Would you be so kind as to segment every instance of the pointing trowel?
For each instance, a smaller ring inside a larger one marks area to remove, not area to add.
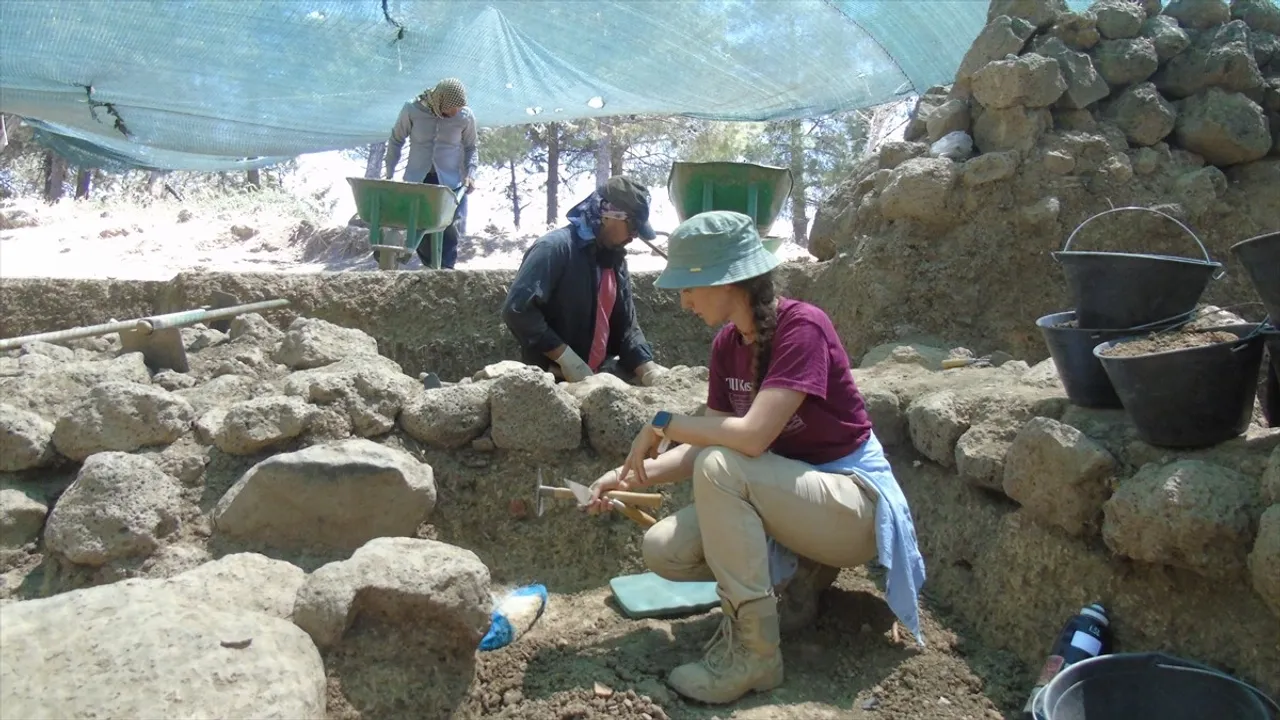
[[[606,496],[614,510],[631,519],[641,526],[646,528],[652,526],[657,522],[655,518],[640,510],[628,506],[619,499]],[[591,491],[588,487],[570,480],[564,480],[565,485],[572,491],[579,505],[584,507],[591,499]]]

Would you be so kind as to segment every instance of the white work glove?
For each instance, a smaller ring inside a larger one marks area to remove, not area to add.
[[[570,348],[566,346],[564,351],[556,361],[561,370],[565,380],[569,382],[579,382],[593,375],[589,366]]]
[[[668,372],[667,368],[651,361],[640,365],[637,369],[638,380],[642,386],[651,387],[658,383],[663,376]]]

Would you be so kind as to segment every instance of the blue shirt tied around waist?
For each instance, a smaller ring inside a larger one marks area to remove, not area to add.
[[[895,615],[913,634],[919,645],[924,646],[918,611],[919,592],[926,579],[924,561],[918,549],[913,521],[907,501],[898,484],[878,438],[873,431],[864,443],[852,453],[834,461],[813,466],[817,471],[850,476],[855,475],[864,480],[878,493],[875,515],[878,560],[888,571],[886,581],[886,601]],[[792,552],[769,538],[770,574],[776,579],[794,572],[796,559]]]

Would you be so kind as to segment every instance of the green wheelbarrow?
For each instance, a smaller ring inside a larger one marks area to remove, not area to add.
[[[358,177],[348,177],[355,199],[357,213],[370,227],[369,243],[377,258],[381,270],[394,270],[398,262],[416,251],[424,233],[430,234],[432,243],[431,268],[441,268],[443,245],[443,233],[455,220],[464,190],[439,185]],[[405,229],[405,245],[383,244],[383,228]]]
[[[667,183],[668,194],[681,222],[703,211],[725,210],[743,213],[754,219],[765,247],[771,252],[777,252],[783,238],[766,237],[793,188],[793,177],[790,169],[742,162],[713,161],[709,162],[674,162]]]

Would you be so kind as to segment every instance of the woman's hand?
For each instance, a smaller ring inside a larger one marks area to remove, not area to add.
[[[595,514],[602,512],[607,512],[612,509],[612,504],[606,493],[617,490],[626,491],[630,486],[621,480],[621,468],[607,471],[590,486],[591,497],[586,506],[588,513]]]
[[[652,425],[646,424],[637,435],[633,442],[631,449],[625,462],[621,469],[620,482],[624,482],[630,480],[641,485],[647,484],[648,477],[644,467],[644,459],[657,457],[657,451],[662,439]]]

